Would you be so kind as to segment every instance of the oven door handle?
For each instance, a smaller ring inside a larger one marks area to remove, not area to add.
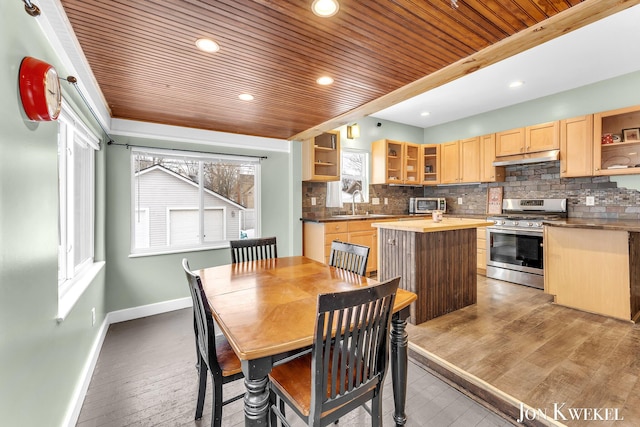
[[[543,236],[543,230],[538,230],[518,228],[512,228],[492,227],[487,227],[487,232],[491,232],[503,234],[525,235],[534,236]]]

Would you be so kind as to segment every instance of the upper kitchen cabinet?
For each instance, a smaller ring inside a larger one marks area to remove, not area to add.
[[[440,144],[427,144],[421,146],[422,160],[422,185],[433,185],[440,184]]]
[[[442,184],[456,184],[460,182],[460,156],[459,141],[453,141],[449,142],[441,143],[441,171],[440,175]]]
[[[489,134],[480,137],[480,182],[503,182],[505,179],[505,168],[502,166],[493,166],[496,157],[495,138],[495,134]]]
[[[419,144],[405,142],[403,145],[404,174],[403,175],[404,184],[411,185],[421,185],[420,173],[421,171],[421,148]]]
[[[593,172],[593,115],[590,114],[560,121],[560,176],[564,178],[567,177],[574,177],[591,176]]]
[[[594,114],[593,119],[593,139],[594,171],[596,175],[611,175],[634,174],[640,173],[640,106],[635,106]]]
[[[303,141],[302,152],[303,163],[302,166],[302,181],[340,181],[340,136],[339,131],[328,131],[311,139]]]
[[[559,148],[559,121],[545,123],[496,133],[496,157],[506,156],[551,150]]]
[[[452,184],[480,182],[480,137],[470,138],[441,144],[441,184]]]
[[[384,139],[372,142],[372,184],[390,184],[421,185],[420,176],[421,163],[420,150],[420,145],[412,143]]]

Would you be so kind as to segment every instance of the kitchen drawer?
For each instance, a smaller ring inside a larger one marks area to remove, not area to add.
[[[339,221],[335,222],[329,222],[324,224],[324,231],[325,235],[333,234],[338,233],[347,233],[348,231],[348,221]]]
[[[351,234],[351,232],[366,231],[370,231],[374,230],[372,226],[370,225],[377,221],[369,220],[365,220],[363,221],[349,221],[348,224],[348,230]]]
[[[477,238],[479,239],[486,240],[486,227],[480,227],[476,229],[477,231]]]

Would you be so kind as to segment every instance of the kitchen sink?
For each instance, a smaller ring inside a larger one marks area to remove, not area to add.
[[[342,215],[334,215],[330,218],[343,219],[356,219],[377,218],[381,218],[396,217],[399,215],[385,214],[346,214]]]

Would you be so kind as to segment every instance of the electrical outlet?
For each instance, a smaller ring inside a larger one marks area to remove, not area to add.
[[[384,200],[384,205],[388,205],[388,198],[385,197]]]
[[[316,205],[316,197],[311,197],[311,205],[314,206]]]
[[[92,327],[93,325],[94,327],[96,320],[96,313],[95,308],[94,306],[91,310]]]
[[[372,198],[372,202],[371,200],[372,205],[379,205],[380,203],[380,199],[378,198]]]
[[[460,197],[457,199],[457,203],[460,205],[464,204],[463,203],[463,201],[462,197]]]
[[[594,206],[595,204],[595,197],[593,196],[587,196],[586,199],[586,205],[589,206]]]

